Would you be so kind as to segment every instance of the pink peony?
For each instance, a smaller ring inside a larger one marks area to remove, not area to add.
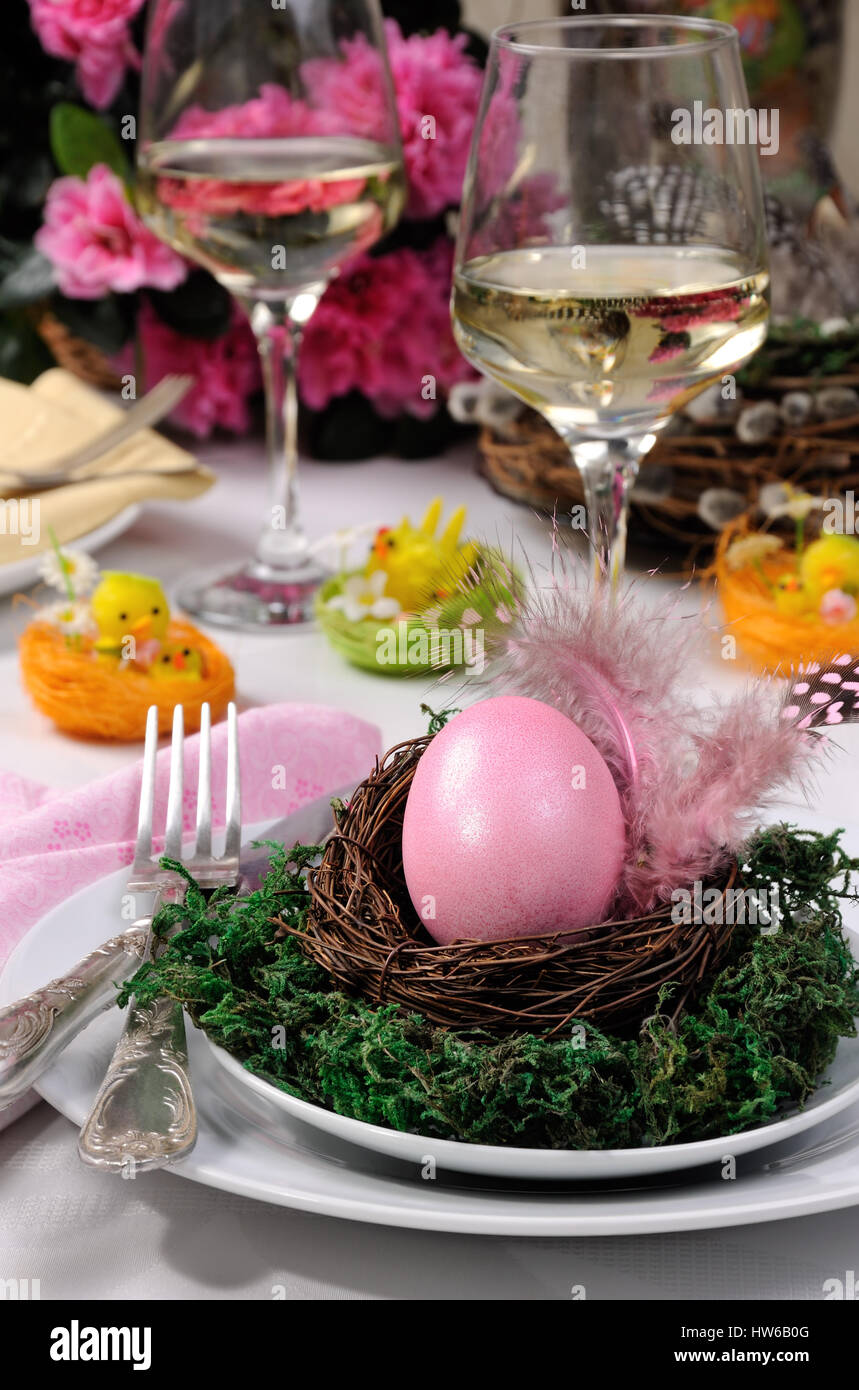
[[[147,390],[168,374],[193,374],[194,385],[171,416],[173,422],[203,439],[217,427],[241,434],[250,427],[249,398],[260,389],[261,376],[255,340],[248,321],[236,307],[233,324],[226,334],[213,341],[187,337],[177,333],[160,320],[150,304],[143,303],[138,320],[138,334],[143,355]],[[134,352],[127,348],[116,364],[119,371],[133,370]]]
[[[105,165],[95,165],[84,180],[73,175],[55,180],[47,195],[44,223],[35,236],[36,247],[54,264],[59,289],[71,298],[98,299],[110,291],[129,293],[143,286],[172,291],[187,275],[186,263],[144,225],[127,199],[121,179]]]
[[[306,329],[299,364],[299,378],[303,400],[314,409],[322,409],[333,398],[355,389],[369,398],[383,416],[394,416],[404,411],[418,417],[430,416],[438,408],[435,399],[424,399],[425,378],[432,377],[440,396],[456,382],[475,375],[456,347],[451,331],[448,305],[452,258],[452,244],[443,238],[425,253],[403,248],[377,258],[363,257],[331,285]]]
[[[118,92],[127,66],[139,67],[139,57],[131,42],[128,25],[144,5],[145,0],[29,0],[33,27],[44,49],[50,54],[75,63],[77,80],[88,102],[100,110],[109,106]]]
[[[387,20],[385,27],[410,193],[407,214],[417,218],[431,217],[459,201],[482,84],[482,71],[462,52],[468,40],[463,34],[452,37],[443,29],[429,36],[413,35],[405,39],[395,20]],[[303,78],[313,103],[341,116],[340,131],[384,141],[390,133],[380,127],[383,93],[383,76],[378,54],[363,36],[343,42],[344,63],[333,59],[314,60],[303,65]]]

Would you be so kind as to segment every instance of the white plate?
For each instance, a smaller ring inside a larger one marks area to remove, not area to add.
[[[216,1063],[202,1035],[191,1029],[188,1038],[200,1124],[199,1144],[173,1172],[212,1186],[286,1206],[371,1222],[414,1228],[492,1234],[551,1235],[600,1235],[723,1227],[808,1214],[859,1204],[859,1103],[821,1123],[812,1135],[769,1146],[753,1156],[738,1154],[736,1181],[724,1181],[722,1155],[737,1152],[736,1141],[725,1141],[717,1158],[678,1179],[669,1175],[576,1186],[573,1180],[538,1186],[456,1174],[439,1161],[436,1141],[423,1141],[421,1157],[435,1158],[435,1180],[428,1180],[426,1165],[378,1154],[311,1127],[271,1099],[280,1094],[263,1082],[259,1090]],[[110,875],[51,911],[19,944],[0,980],[0,1002],[8,1002],[45,982],[45,976],[78,959],[113,930],[120,874]],[[121,1022],[118,1013],[99,1017],[39,1082],[40,1094],[77,1125],[83,1122],[108,1062]]]
[[[141,511],[141,504],[133,504],[120,512],[99,528],[70,542],[71,547],[93,553],[110,543],[133,525]],[[36,583],[39,577],[37,568],[45,552],[37,552],[22,559],[0,567],[0,595],[15,593]]]

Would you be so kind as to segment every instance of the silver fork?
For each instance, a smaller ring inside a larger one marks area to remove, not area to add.
[[[99,434],[86,444],[53,459],[42,469],[0,471],[3,487],[40,488],[52,488],[77,479],[83,469],[145,429],[153,426],[163,419],[180,403],[194,382],[191,375],[168,375],[125,412],[122,420]]]
[[[79,1139],[79,1156],[88,1165],[132,1177],[140,1172],[164,1166],[189,1153],[196,1141],[197,1121],[189,1075],[183,1008],[163,995],[145,1006],[131,1000],[124,1028]],[[202,706],[195,847],[185,866],[203,888],[238,884],[241,831],[241,809],[236,706],[231,704],[228,711],[226,835],[223,857],[215,859],[211,847],[211,754],[209,705]],[[157,711],[153,706],[148,715],[137,839],[128,892],[155,891],[154,915],[161,903],[182,901],[185,889],[184,881],[153,859],[152,846],[157,740]],[[164,856],[181,861],[184,773],[184,723],[181,705],[174,712]],[[151,917],[147,957],[161,948],[152,940]]]

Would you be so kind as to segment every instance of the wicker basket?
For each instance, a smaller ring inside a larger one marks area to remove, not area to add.
[[[427,935],[410,901],[403,873],[401,840],[405,804],[417,764],[431,738],[429,734],[394,747],[353,795],[326,847],[321,863],[308,877],[312,907],[301,931],[282,925],[281,932],[295,934],[306,953],[346,990],[375,1006],[395,1002],[443,1027],[484,1029],[488,1037],[516,1032],[557,1033],[576,1020],[588,1020],[605,1029],[634,1031],[656,1009],[662,987],[674,983],[668,1012],[675,1019],[723,958],[733,931],[730,923],[675,922],[670,904],[634,920],[608,922],[583,932],[491,942],[460,941],[440,946]],[[721,889],[724,896],[736,881],[737,866],[727,863]]]
[[[826,497],[859,490],[859,417],[855,416],[785,431],[762,445],[747,445],[740,442],[730,428],[662,435],[641,469],[642,500],[632,496],[633,518],[686,553],[686,570],[711,557],[717,537],[698,516],[698,499],[707,488],[728,488],[742,495],[750,509],[755,505],[761,485],[785,480]],[[485,428],[479,437],[483,472],[496,490],[518,502],[546,512],[562,512],[585,503],[580,473],[572,464],[567,446],[541,417],[529,410],[518,422],[511,437],[503,438]],[[655,499],[646,493],[648,474],[657,467],[670,472],[670,493]],[[779,378],[769,382],[774,392],[810,387],[805,379]],[[849,385],[859,388],[859,373],[849,376],[814,380],[816,386]]]
[[[99,348],[84,339],[74,336],[68,328],[50,312],[46,312],[37,320],[37,331],[55,358],[58,365],[88,384],[105,391],[118,391],[122,383],[120,378]]]

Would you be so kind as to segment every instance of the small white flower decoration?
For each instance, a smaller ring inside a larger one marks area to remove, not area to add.
[[[39,613],[39,618],[59,628],[65,637],[94,636],[97,631],[88,603],[81,601],[65,601],[61,600],[45,607]]]
[[[328,600],[326,607],[335,611],[342,611],[348,621],[359,621],[367,617],[381,619],[396,617],[400,612],[400,604],[395,598],[384,595],[388,576],[384,571],[378,570],[369,576],[354,575],[345,582],[342,593]]]
[[[67,596],[73,594],[76,599],[88,594],[94,586],[98,573],[98,567],[95,561],[85,552],[63,549],[58,546],[47,551],[40,557],[38,571],[40,578],[50,587]]]

